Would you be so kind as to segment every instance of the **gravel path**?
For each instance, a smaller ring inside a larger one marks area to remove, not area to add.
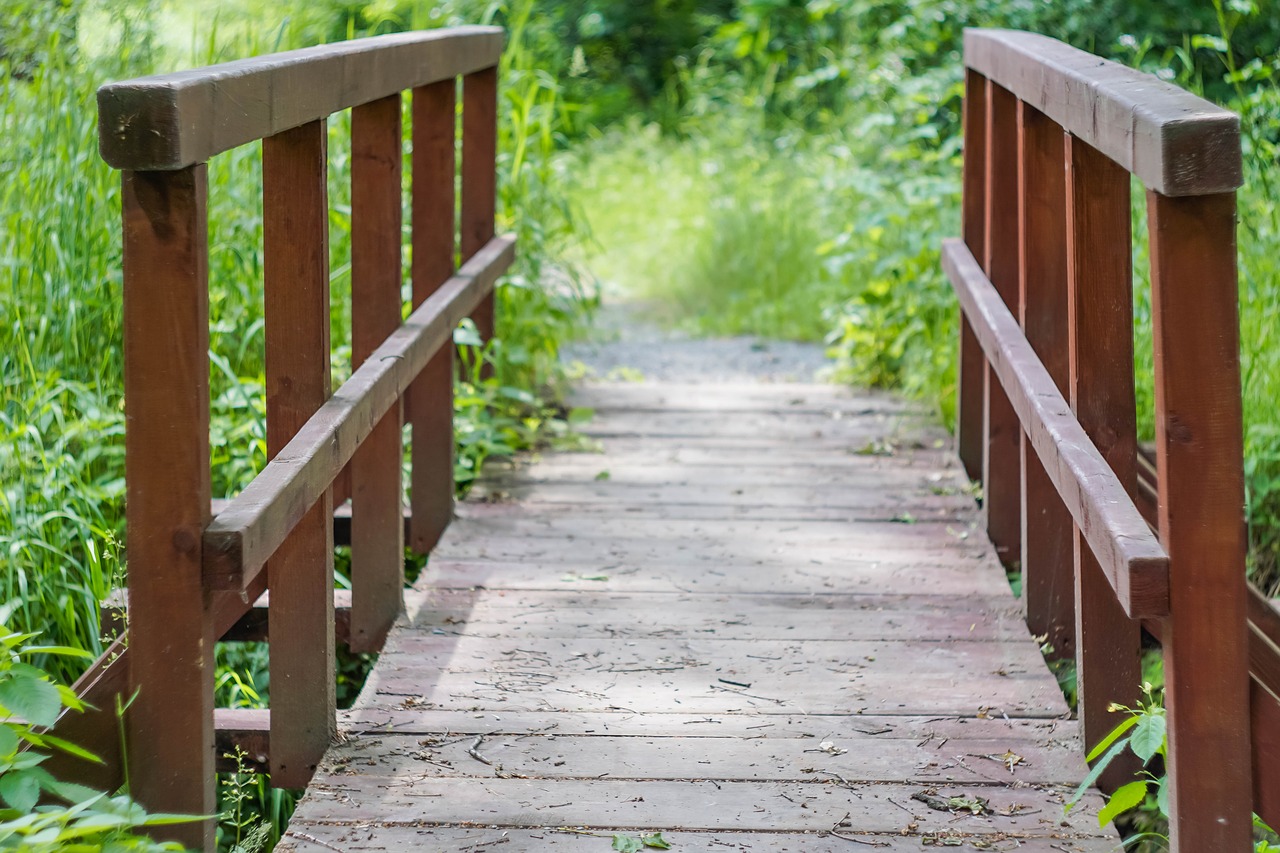
[[[641,307],[631,303],[620,302],[604,305],[597,314],[594,330],[588,339],[570,343],[562,348],[562,358],[566,363],[582,362],[591,378],[720,383],[750,381],[777,382],[814,382],[829,364],[821,344],[769,340],[753,337],[697,338],[658,326],[644,319]]]

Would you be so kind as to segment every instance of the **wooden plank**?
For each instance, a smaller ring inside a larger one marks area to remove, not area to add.
[[[268,455],[273,459],[288,453],[287,446],[330,396],[327,158],[327,129],[320,120],[263,141],[264,271]],[[270,617],[275,629],[270,651],[272,724],[270,765],[274,785],[298,788],[306,784],[335,732],[332,497],[326,482],[295,524],[277,529],[282,539],[267,565],[268,582],[276,600]]]
[[[1109,837],[1097,827],[1096,812],[1102,800],[1091,794],[1064,818],[1060,804],[1064,789],[1009,789],[959,785],[938,786],[939,797],[979,795],[989,800],[994,817],[962,816],[933,810],[911,798],[920,786],[865,784],[845,787],[837,783],[754,783],[699,781],[653,781],[497,779],[415,779],[412,784],[387,788],[382,780],[348,774],[315,784],[309,795],[308,819],[315,824],[364,820],[359,799],[377,790],[381,824],[430,824],[446,821],[458,813],[474,815],[474,823],[500,826],[649,827],[717,830],[812,831],[829,829],[846,815],[854,831],[914,834],[918,836],[951,830],[987,832],[994,828],[1013,835],[1050,835],[1065,830],[1068,836]]]
[[[100,152],[104,160],[117,169],[172,170],[203,162],[224,151],[324,118],[339,111],[494,65],[501,54],[504,38],[500,27],[465,26],[394,34],[342,42],[230,62],[204,68],[107,84],[98,90]]]
[[[927,784],[1071,784],[1086,772],[1078,741],[1047,744],[1035,739],[1017,740],[1007,736],[991,739],[957,739],[922,741],[865,737],[851,741],[831,740],[832,747],[825,753],[813,739],[699,737],[687,731],[682,737],[528,735],[524,733],[486,735],[477,748],[474,739],[450,734],[436,738],[374,734],[351,738],[331,750],[320,773],[335,773],[356,763],[363,778],[488,778],[509,774],[520,777],[548,779],[597,778],[649,780],[714,779],[725,781],[827,781],[838,776],[850,782],[893,782]],[[492,764],[477,761],[468,752],[474,748]],[[1011,771],[1004,757],[1010,753],[1017,757]]]
[[[985,244],[987,134],[986,136],[987,82],[983,76],[966,69],[963,116],[962,213],[963,238],[975,256],[983,256]],[[956,425],[958,455],[964,468],[971,480],[981,480],[984,454],[983,423],[984,411],[983,394],[986,372],[984,356],[967,318],[962,312],[957,371],[957,402]]]
[[[266,467],[204,531],[204,571],[206,582],[214,588],[241,589],[252,580],[283,539],[283,531],[292,528],[328,488],[380,417],[393,406],[437,349],[451,338],[452,330],[511,261],[515,245],[509,238],[497,238],[408,318],[338,390]]]
[[[270,773],[270,711],[266,709],[235,709],[219,708],[214,711],[217,765],[219,773],[239,773],[248,772],[264,774]]]
[[[209,519],[210,492],[208,319],[207,170],[202,164],[171,173],[126,172],[123,177],[124,344],[126,489],[133,640],[131,644],[129,685],[137,694],[126,716],[132,793],[149,811],[212,814],[215,809],[213,751],[213,635],[201,573],[202,551],[201,534]],[[194,848],[213,849],[213,820],[162,828],[157,834]]]
[[[597,853],[612,839],[612,830],[588,831],[550,827],[545,829],[415,826],[316,824],[297,822],[297,829],[287,831],[276,850],[324,853],[335,848],[345,851],[374,851],[424,849],[480,851],[495,845],[514,850],[555,850],[567,853]],[[1020,853],[1112,853],[1118,841],[1114,838],[1085,838],[1063,831],[1044,837],[1011,837],[995,828],[987,832],[973,832],[952,828],[932,836],[856,833],[845,826],[835,835],[828,832],[796,833],[775,832],[757,833],[727,831],[703,833],[663,830],[663,837],[677,850],[748,850],[754,853],[844,853],[862,844],[892,853],[918,853],[923,842],[947,846],[969,845],[974,849],[999,849],[1002,844],[1016,843]],[[623,832],[636,838],[637,832]]]
[[[1019,154],[1019,322],[1028,341],[1061,393],[1067,394],[1069,375],[1068,355],[1065,163],[1064,133],[1061,127],[1029,104],[1018,101]],[[1028,627],[1034,635],[1044,635],[1054,657],[1068,660],[1075,654],[1074,629],[1073,537],[1071,516],[1024,431],[1019,437],[1022,468],[1022,587]]]
[[[642,565],[613,561],[602,565],[600,561],[580,562],[562,558],[508,562],[484,559],[462,560],[443,558],[433,561],[423,574],[426,583],[445,588],[484,586],[496,589],[529,589],[562,590],[588,583],[594,588],[634,592],[707,592],[751,594],[774,593],[780,588],[799,593],[867,593],[918,586],[942,595],[994,595],[1006,593],[1008,585],[1004,575],[981,559],[943,562],[926,557],[898,564],[851,559],[826,564],[803,560],[745,564],[701,563],[693,571],[691,566]],[[580,579],[602,574],[609,580],[601,582]]]
[[[476,637],[584,638],[589,637],[714,637],[728,639],[851,640],[891,639],[1013,641],[1027,638],[1017,607],[1003,597],[861,594],[789,595],[760,595],[746,599],[725,594],[637,593],[590,591],[518,591],[495,597],[478,590],[434,590],[409,600],[413,630]]]
[[[1141,180],[1146,187],[1169,197],[1231,192],[1243,184],[1238,119],[1235,114],[1153,76],[1079,50],[1054,39],[1033,33],[994,29],[966,29],[964,43],[965,65],[1013,92]]]
[[[412,156],[412,287],[414,308],[422,305],[454,273],[455,207],[456,80],[452,78],[414,90],[412,98],[413,151]],[[411,387],[405,402],[412,422],[411,500],[413,517],[409,543],[415,553],[426,554],[435,544],[452,518],[454,493],[453,380],[453,347],[445,343],[427,363]]]
[[[1016,98],[1004,88],[987,81],[986,134],[984,254],[983,270],[1006,306],[1016,316],[1019,311],[1018,274],[1019,228],[1017,123]],[[1002,564],[1013,567],[1021,557],[1021,489],[1020,438],[1022,430],[1015,410],[988,359],[984,381],[984,404],[983,509],[987,530]]]
[[[566,398],[570,406],[602,411],[705,412],[709,411],[738,413],[773,412],[828,414],[839,412],[844,416],[858,416],[875,413],[902,413],[911,412],[928,415],[927,407],[885,392],[818,383],[781,383],[774,385],[754,383],[635,382],[631,383],[593,381],[584,383],[570,390]]]
[[[1246,644],[1245,539],[1235,233],[1234,194],[1175,199],[1149,192],[1148,211],[1151,251],[1159,484],[1159,528],[1170,557],[1170,617],[1165,626],[1166,702],[1170,719],[1171,839],[1174,851],[1246,849],[1250,838],[1248,671]]]
[[[1095,149],[1076,137],[1067,139],[1067,301],[1071,405],[1077,419],[1128,495],[1135,495],[1137,440],[1133,340],[1130,174]],[[1126,615],[1095,555],[1078,527],[1075,533],[1076,653],[1080,719],[1086,744],[1090,750],[1115,727],[1112,704],[1135,708],[1141,700],[1140,624]],[[1141,768],[1136,756],[1124,755],[1101,776],[1099,785],[1107,793],[1130,781]]]
[[[1280,776],[1277,761],[1280,757],[1280,701],[1275,694],[1254,678],[1250,683],[1250,721],[1252,736],[1252,809],[1271,827],[1280,821]]]
[[[944,440],[945,432],[934,416],[896,413],[845,418],[839,411],[821,415],[792,415],[786,412],[741,414],[731,418],[710,418],[698,413],[662,413],[612,410],[600,412],[588,422],[577,427],[582,434],[596,438],[643,436],[653,439],[672,437],[794,439],[853,443],[858,450],[878,442],[891,442],[895,436],[910,436],[916,441]]]
[[[358,369],[401,323],[401,98],[398,94],[354,108],[352,112],[351,214],[352,312],[351,368]],[[352,491],[351,551],[352,597],[350,648],[357,652],[377,651],[403,605],[404,550],[401,469],[402,465],[401,405],[393,404],[354,454],[351,467]]]
[[[943,262],[963,307],[972,319],[982,345],[1027,428],[1031,442],[1130,618],[1167,615],[1169,608],[1169,558],[1129,498],[1127,491],[1085,433],[1003,303],[963,244],[957,240],[944,241]]]
[[[471,258],[487,244],[494,236],[497,187],[496,176],[498,85],[498,70],[496,65],[463,76],[462,144],[460,222],[460,253],[464,261]],[[496,334],[494,294],[487,293],[471,314],[481,340],[488,341]]]

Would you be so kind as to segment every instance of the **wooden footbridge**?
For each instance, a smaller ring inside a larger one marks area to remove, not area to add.
[[[1246,583],[1234,225],[1241,152],[1237,117],[1159,81],[1029,33],[967,32],[963,236],[942,248],[963,311],[957,446],[922,412],[894,398],[814,386],[590,386],[577,391],[602,453],[555,454],[488,474],[479,500],[452,505],[452,330],[467,315],[493,333],[493,286],[514,255],[513,241],[493,235],[500,30],[465,28],[357,41],[106,86],[99,92],[102,155],[123,172],[128,506],[128,633],[76,687],[102,710],[129,696],[124,757],[112,712],[65,717],[58,730],[103,754],[106,765],[60,768],[102,786],[118,785],[126,756],[134,794],[151,810],[212,814],[218,757],[238,745],[281,787],[310,786],[283,845],[296,850],[609,850],[612,836],[661,832],[674,849],[783,851],[936,846],[1071,852],[1115,849],[1118,835],[1097,823],[1098,793],[1066,815],[1062,804],[1085,773],[1083,753],[1117,723],[1109,703],[1136,704],[1142,631],[1164,643],[1172,848],[1183,853],[1248,849],[1252,810],[1280,822],[1280,618]],[[206,165],[212,156],[262,140],[269,466],[241,493],[215,505],[210,486]],[[353,376],[330,393],[326,117],[351,108]],[[1135,429],[1130,182],[1147,188],[1157,395],[1155,452],[1139,452]],[[215,642],[270,637],[271,710],[214,708]],[[382,653],[355,709],[334,712],[334,641]],[[402,93],[410,92],[412,314],[401,322]],[[1071,714],[1040,654],[1042,641],[1079,667],[1079,716]],[[333,594],[334,537],[351,543],[353,590]],[[404,546],[432,554],[425,574],[403,591]],[[171,830],[190,847],[211,847],[212,820]],[[402,423],[410,426],[409,508],[402,508]],[[1119,762],[1099,782],[1105,793],[1133,777]],[[1014,600],[1003,572],[1020,565],[1025,596]]]

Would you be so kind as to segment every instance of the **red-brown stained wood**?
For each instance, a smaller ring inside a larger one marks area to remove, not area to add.
[[[965,96],[963,118],[963,238],[975,256],[982,256],[984,250],[986,138],[986,81],[981,75],[967,70],[965,81]],[[957,452],[970,480],[980,480],[983,474],[983,389],[986,369],[981,349],[968,319],[962,312],[957,377],[957,411],[956,416]]]
[[[463,76],[462,145],[460,227],[460,254],[464,262],[482,248],[494,235],[494,219],[496,207],[496,178],[498,71],[496,66]],[[495,297],[490,293],[471,315],[482,340],[487,341],[493,337],[495,330]]]
[[[1157,445],[1160,501],[1159,530],[1171,560],[1170,611],[1164,634],[1171,782],[1171,839],[1174,851],[1245,850],[1250,841],[1250,762],[1244,564],[1245,544],[1241,394],[1239,363],[1234,193],[1174,199],[1148,192],[1155,358]]]
[[[268,452],[274,459],[330,395],[327,157],[325,122],[317,121],[263,140],[264,273]],[[335,731],[332,508],[331,491],[326,488],[271,556],[266,567],[272,596],[270,660],[272,725],[271,781],[278,787],[301,787],[307,783]]]
[[[1019,100],[1019,289],[1020,321],[1026,337],[1060,391],[1065,394],[1068,384],[1066,216],[1064,134],[1060,126],[1026,103]],[[1022,527],[1023,598],[1028,626],[1033,635],[1046,636],[1056,658],[1071,658],[1074,654],[1074,587],[1072,518],[1024,431],[1021,437],[1023,486]]]
[[[414,90],[412,97],[412,280],[414,307],[421,305],[453,272],[455,244],[455,208],[456,80],[451,79]],[[409,546],[415,553],[425,554],[436,544],[452,517],[454,493],[453,398],[453,345],[446,344],[433,356],[409,390],[406,406],[412,425],[411,507],[412,511]]]
[[[984,213],[984,270],[1012,313],[1018,315],[1018,161],[1016,99],[1009,91],[987,81]],[[1009,566],[1021,559],[1021,515],[1020,424],[1008,397],[988,362],[984,384],[984,438],[983,507],[988,533],[1003,564]]]
[[[1256,680],[1250,680],[1250,719],[1252,735],[1253,809],[1270,827],[1280,823],[1280,699]]]
[[[265,563],[283,541],[284,536],[325,493],[380,417],[395,405],[433,354],[451,339],[452,330],[493,286],[496,279],[511,264],[515,249],[512,238],[496,237],[401,325],[299,431],[287,445],[241,493],[232,499],[205,530],[203,555],[205,581],[216,589],[243,590],[253,583]]]
[[[352,362],[354,370],[401,324],[401,97],[396,95],[355,108],[352,112],[352,247]],[[377,651],[403,605],[404,555],[401,468],[401,405],[393,405],[357,450],[352,462],[352,515],[351,530],[352,602],[350,648],[358,652]]]
[[[1134,401],[1130,181],[1128,172],[1078,138],[1067,139],[1067,309],[1069,326],[1070,400],[1077,419],[1130,496],[1136,494],[1136,409]],[[1134,708],[1140,697],[1140,625],[1127,617],[1092,551],[1077,530],[1075,540],[1076,616],[1078,707],[1087,748],[1093,748],[1117,723],[1109,709],[1113,702]],[[1138,766],[1128,753],[1109,767],[1099,782],[1103,790],[1112,790],[1131,780]]]
[[[125,720],[133,795],[150,811],[211,814],[215,808],[213,750],[213,632],[202,577],[201,536],[210,516],[207,169],[202,165],[168,173],[123,173],[125,403],[126,407],[126,486],[130,600],[135,636],[131,644],[129,683],[137,693]],[[213,821],[162,828],[156,833],[191,847],[213,849]]]
[[[1123,608],[1130,617],[1163,617],[1169,613],[1169,557],[1131,500],[1130,495],[1084,431],[1000,297],[962,241],[953,238],[943,242],[942,262],[964,310],[972,318],[975,330],[993,370],[1000,376],[1043,464],[1092,549]]]

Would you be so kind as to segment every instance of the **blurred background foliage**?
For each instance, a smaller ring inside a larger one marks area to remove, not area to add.
[[[1243,115],[1247,178],[1241,197],[1240,255],[1251,573],[1274,594],[1280,553],[1280,332],[1280,204],[1275,189],[1280,133],[1280,16],[1276,0],[381,0],[166,0],[0,0],[0,555],[0,620],[17,631],[44,631],[47,639],[99,652],[98,602],[122,580],[123,490],[118,177],[97,158],[94,92],[102,82],[354,37],[464,23],[495,23],[509,31],[503,63],[500,226],[519,234],[521,263],[501,288],[500,340],[486,348],[495,379],[458,386],[458,487],[465,488],[485,459],[560,439],[570,430],[559,397],[558,345],[587,326],[597,290],[659,320],[707,334],[743,334],[825,341],[837,381],[895,388],[934,404],[944,421],[953,418],[956,307],[937,265],[940,239],[958,233],[962,32],[967,25],[1032,29],[1153,73],[1237,110]],[[263,465],[260,154],[249,145],[211,163],[211,288],[215,490],[233,494]],[[330,120],[335,374],[345,374],[349,287],[348,117]],[[265,702],[270,684],[261,649],[223,649],[222,700],[244,705]],[[1151,395],[1145,243],[1135,249],[1139,397],[1149,435]],[[237,805],[255,785],[256,813],[287,817],[289,798],[242,779],[232,784]],[[252,825],[239,808],[224,833],[229,846]],[[45,663],[68,680],[81,664],[66,658]],[[361,660],[347,661],[348,691],[358,688]],[[1135,190],[1135,223],[1143,230],[1142,194]]]

